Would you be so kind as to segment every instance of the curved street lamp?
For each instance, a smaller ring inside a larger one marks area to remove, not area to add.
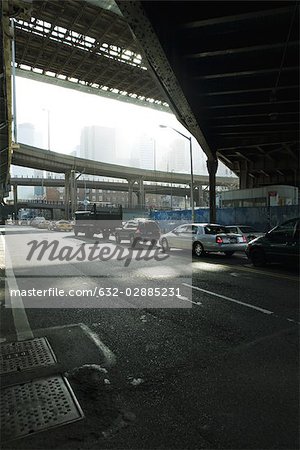
[[[190,157],[190,165],[191,181],[190,186],[191,190],[190,195],[190,203],[192,215],[192,222],[195,222],[194,198],[194,187],[193,166],[192,145],[192,137],[184,134],[178,130],[170,126],[164,125],[159,125],[161,129],[162,128],[169,128],[188,140],[189,141]]]

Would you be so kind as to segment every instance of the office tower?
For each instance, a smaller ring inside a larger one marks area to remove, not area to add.
[[[82,158],[109,163],[116,163],[116,131],[114,128],[97,126],[87,126],[82,129],[81,133],[79,155]]]

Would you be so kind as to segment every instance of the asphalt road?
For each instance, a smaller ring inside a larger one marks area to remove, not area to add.
[[[57,233],[10,226],[6,233],[12,268],[10,286],[25,290],[59,288],[64,290],[64,297],[45,295],[33,298],[22,295],[25,315],[13,315],[10,308],[1,308],[1,338],[17,336],[16,323],[35,336],[37,330],[48,330],[80,323],[86,325],[114,356],[115,361],[110,370],[116,389],[120,388],[122,398],[135,418],[130,425],[114,434],[97,448],[167,448],[294,449],[299,448],[299,392],[298,388],[299,318],[299,288],[297,271],[278,266],[254,269],[242,253],[229,257],[219,254],[196,259],[181,251],[173,251],[168,259],[157,249],[150,249],[148,261],[140,257],[147,252],[146,248],[134,250],[128,265],[116,255],[109,261],[48,260],[50,256],[28,260],[28,243],[35,239],[57,240],[59,248],[68,246],[78,251],[83,242],[86,247],[94,245],[94,241],[64,233]],[[123,390],[122,386],[131,379],[140,380],[135,390]],[[94,295],[69,296],[72,290],[90,289]],[[116,246],[113,240],[104,243],[100,238],[99,248],[107,247],[112,254]],[[94,448],[90,441],[86,440],[86,448]],[[131,251],[126,244],[122,245],[126,252]],[[140,261],[135,260],[139,251]]]

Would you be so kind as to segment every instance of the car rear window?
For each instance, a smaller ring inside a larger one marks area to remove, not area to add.
[[[223,233],[229,233],[229,229],[228,231],[225,227],[219,226],[212,226],[210,225],[205,227],[205,234],[211,234],[211,235]]]
[[[240,229],[242,232],[243,233],[249,233],[257,231],[252,227],[248,226],[241,226]]]
[[[226,227],[227,232],[232,233],[237,233],[238,231],[236,227]]]
[[[141,227],[141,225],[144,226],[147,230],[154,231],[159,231],[159,226],[154,222],[145,222],[144,224],[140,224]]]

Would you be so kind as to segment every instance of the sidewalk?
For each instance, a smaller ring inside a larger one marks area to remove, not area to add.
[[[34,340],[15,343],[8,335],[6,343],[1,345],[1,428],[2,448],[11,450],[129,448],[182,448],[182,442],[178,437],[178,423],[187,433],[189,429],[189,443],[194,442],[193,448],[210,448],[194,428],[189,417],[183,417],[181,411],[172,406],[173,393],[170,384],[158,382],[149,384],[144,379],[131,379],[119,372],[113,354],[86,325],[76,324],[65,326],[34,330]],[[168,436],[169,442],[163,445],[164,436]]]

